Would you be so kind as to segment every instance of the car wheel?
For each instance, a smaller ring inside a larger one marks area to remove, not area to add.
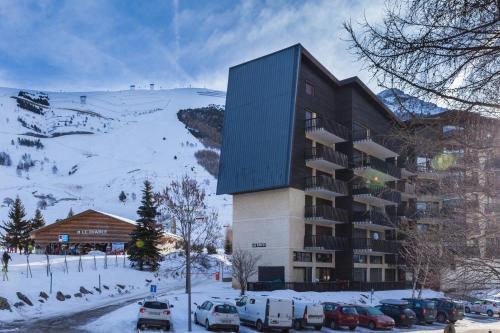
[[[259,319],[258,321],[257,319],[256,326],[257,331],[262,332],[263,330],[263,324],[261,320]]]
[[[356,326],[349,326],[349,330],[353,331],[354,330],[356,329]]]
[[[294,329],[296,330],[300,330],[302,329],[302,325],[300,320],[295,320],[294,323]]]
[[[199,323],[197,319],[197,315],[195,314],[194,314],[194,322],[197,326]]]
[[[235,333],[239,333],[240,328],[238,326],[234,331]]]
[[[441,323],[445,323],[446,319],[446,317],[443,313],[439,313],[437,317],[437,321]]]
[[[492,310],[488,310],[487,313],[487,314],[489,317],[493,317],[493,311]]]
[[[289,331],[289,329],[287,328],[284,329],[283,328],[281,332],[286,333],[290,332]]]
[[[368,327],[370,330],[374,330],[376,329],[376,325],[375,322],[371,321],[368,323]]]
[[[465,311],[466,313],[470,313],[471,311],[469,307],[465,307]]]
[[[211,331],[211,329],[208,319],[207,319],[205,323],[205,327],[207,331]]]
[[[333,319],[332,321],[331,319],[329,327],[332,329],[337,329],[338,327],[338,326]]]
[[[322,329],[322,326],[315,326],[314,329],[319,331],[320,330]]]
[[[455,324],[457,321],[458,320],[450,320],[450,323]]]

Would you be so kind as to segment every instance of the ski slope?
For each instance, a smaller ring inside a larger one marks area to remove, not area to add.
[[[137,208],[140,202],[142,183],[149,178],[157,191],[186,173],[199,180],[206,189],[208,204],[219,211],[219,219],[223,225],[231,222],[231,200],[229,196],[215,196],[216,180],[197,163],[193,153],[205,147],[187,131],[176,115],[178,109],[206,106],[210,104],[224,105],[225,93],[202,89],[144,90],[105,92],[46,92],[49,98],[50,107],[43,107],[44,114],[38,114],[18,107],[14,97],[18,95],[20,89],[0,88],[0,153],[5,152],[11,157],[12,166],[0,166],[0,223],[7,218],[8,200],[19,196],[24,203],[28,217],[32,217],[37,206],[44,202],[48,204],[42,212],[48,224],[66,216],[71,208],[75,214],[89,208],[118,215],[135,220]],[[40,139],[44,149],[19,145],[16,138],[38,139],[24,135],[29,132],[48,137]],[[29,154],[34,165],[27,171],[19,171],[16,167],[24,154]],[[123,203],[119,201],[118,196],[123,189],[128,199]],[[86,103],[82,104],[79,98],[86,95]],[[31,130],[33,125],[39,132]],[[84,132],[92,134],[71,134]]]

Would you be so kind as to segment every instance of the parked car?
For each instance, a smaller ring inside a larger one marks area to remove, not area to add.
[[[500,315],[500,301],[488,299],[484,299],[486,300],[480,300],[472,303],[468,303],[465,307],[465,312],[467,313],[486,314],[490,317],[491,317],[496,314],[496,315]]]
[[[137,330],[141,329],[144,330],[150,328],[157,328],[166,330],[170,330],[171,324],[171,309],[174,305],[170,305],[168,301],[146,300],[142,302],[137,302],[141,306],[139,310],[137,324]]]
[[[381,305],[375,306],[379,309],[385,314],[390,317],[394,319],[396,326],[405,326],[409,327],[413,326],[416,322],[416,316],[415,311],[411,310],[410,306],[408,302],[403,300],[388,299],[380,301]]]
[[[240,321],[243,323],[255,326],[258,331],[262,331],[265,329],[280,329],[284,332],[288,332],[293,324],[293,301],[290,299],[273,298],[268,296],[242,296],[236,303],[240,317]]]
[[[299,330],[305,327],[313,327],[317,330],[321,330],[324,321],[324,317],[323,306],[317,303],[296,301],[294,303],[294,315],[293,320],[295,329]]]
[[[230,330],[233,332],[239,332],[240,321],[238,311],[235,305],[230,303],[218,300],[208,300],[200,305],[195,304],[197,308],[194,314],[194,324],[204,325],[207,330],[218,329],[223,329]]]
[[[437,314],[436,303],[431,300],[411,298],[404,298],[402,299],[409,302],[410,308],[416,313],[417,322],[421,323],[432,324],[436,319]]]
[[[342,304],[329,302],[322,303],[324,311],[325,319],[324,325],[333,329],[337,329],[341,326],[349,327],[350,331],[355,329],[359,323],[358,313],[353,305]]]
[[[447,321],[453,323],[464,318],[464,304],[461,302],[446,298],[429,298],[428,300],[434,301],[436,304],[436,308],[437,312],[436,317],[437,321],[441,323],[445,323]]]
[[[395,321],[390,317],[386,315],[380,310],[377,308],[369,306],[355,306],[356,310],[358,314],[359,321],[359,325],[367,327],[372,330],[377,329],[392,329],[395,325]]]

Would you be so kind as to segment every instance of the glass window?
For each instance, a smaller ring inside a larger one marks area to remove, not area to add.
[[[365,255],[355,255],[357,254],[353,255],[353,262],[356,263],[367,263],[367,256]]]
[[[293,254],[293,261],[300,262],[312,262],[312,253],[310,252],[298,252],[294,251]]]
[[[382,256],[370,256],[370,263],[373,264],[382,264]]]
[[[385,272],[385,281],[395,281],[396,279],[396,270],[394,269],[386,269]]]
[[[314,87],[310,82],[306,81],[305,84],[305,91],[307,95],[313,96],[315,95],[315,91]]]
[[[333,259],[333,258],[332,254],[324,253],[317,253],[316,256],[316,261],[318,262],[327,263],[331,263]]]
[[[381,282],[382,280],[382,269],[380,268],[371,268],[370,271],[370,282]]]
[[[237,313],[237,311],[236,307],[228,304],[223,304],[225,305],[217,305],[214,310],[216,312],[221,313],[232,314]]]
[[[367,281],[367,270],[364,268],[354,268],[353,271],[353,279],[354,281],[365,282]]]

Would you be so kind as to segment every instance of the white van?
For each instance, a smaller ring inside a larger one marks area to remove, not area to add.
[[[237,300],[236,304],[240,317],[240,321],[243,323],[255,326],[257,330],[261,332],[266,329],[280,329],[284,332],[287,332],[293,326],[293,300],[289,299],[285,299],[275,298],[264,295],[252,296],[244,296]]]
[[[317,330],[321,330],[324,322],[324,312],[322,304],[304,301],[294,300],[294,314],[293,319],[294,329],[299,330],[306,327],[313,327]]]

